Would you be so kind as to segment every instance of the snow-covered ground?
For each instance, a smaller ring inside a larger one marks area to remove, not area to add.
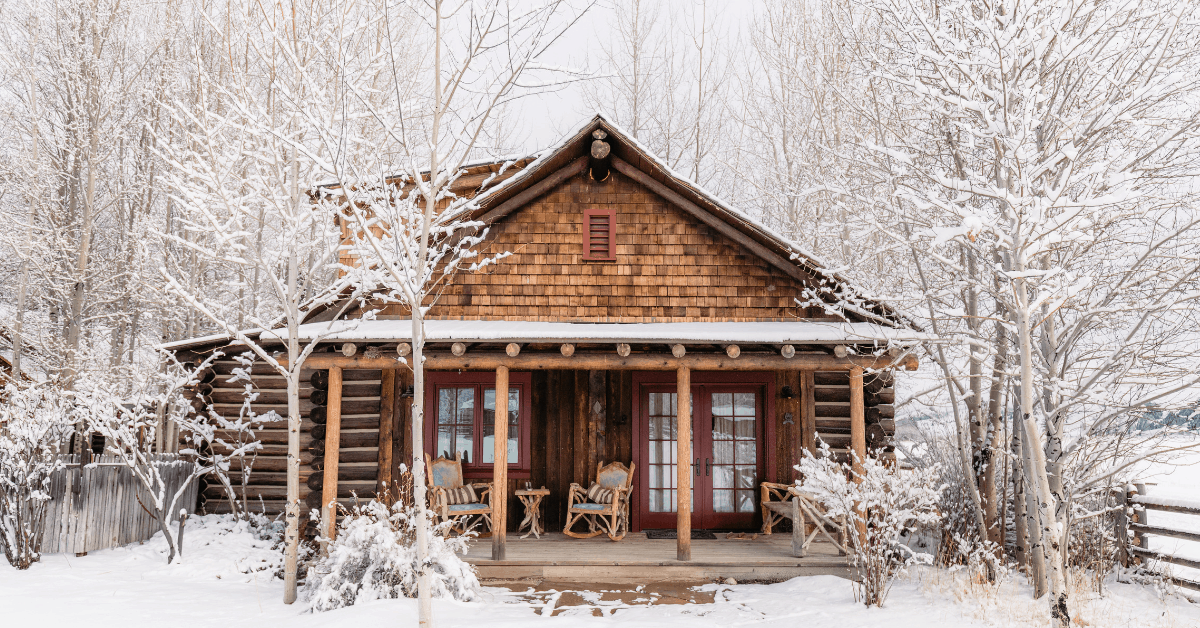
[[[183,561],[167,566],[165,543],[160,536],[141,544],[93,553],[84,557],[49,555],[25,573],[0,564],[0,626],[87,626],[97,628],[150,626],[235,628],[241,626],[416,626],[414,600],[377,601],[327,613],[307,614],[302,604],[287,606],[282,603],[282,581],[271,576],[280,566],[280,554],[244,526],[214,515],[190,520]],[[600,594],[613,586],[595,586],[597,591],[563,595],[556,591],[486,589],[485,600],[473,603],[434,602],[437,626],[525,627],[532,623],[553,626],[743,626],[813,626],[913,628],[932,626],[1045,626],[1046,603],[1031,600],[1027,586],[1018,578],[993,588],[977,584],[963,572],[925,569],[897,583],[883,609],[868,609],[854,602],[850,582],[833,577],[800,578],[772,585],[704,585],[689,601],[676,598],[671,603],[650,584],[641,596]],[[1200,625],[1200,607],[1172,595],[1161,599],[1151,587],[1110,583],[1105,598],[1080,590],[1072,597],[1079,624],[1098,627],[1159,626],[1169,628]]]

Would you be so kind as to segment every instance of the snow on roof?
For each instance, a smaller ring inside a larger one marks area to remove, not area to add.
[[[835,321],[740,322],[607,323],[571,323],[488,320],[427,320],[425,334],[428,342],[571,342],[745,344],[906,344],[934,340],[934,336],[926,333],[868,323],[850,323]],[[344,320],[300,325],[299,336],[304,342],[317,338],[328,341],[398,341],[411,339],[411,320]],[[281,336],[268,332],[263,340],[275,335],[277,341]]]

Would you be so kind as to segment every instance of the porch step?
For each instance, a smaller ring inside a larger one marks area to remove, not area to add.
[[[475,566],[482,581],[554,581],[622,584],[656,582],[708,582],[717,579],[733,578],[739,581],[780,581],[799,576],[828,575],[850,578],[850,570],[847,558],[839,555],[833,545],[817,542],[812,544],[808,556],[800,558],[791,555],[790,535],[765,535],[745,540],[721,539],[692,544],[693,560],[685,563],[675,559],[676,541],[647,539],[644,533],[633,533],[617,543],[602,537],[591,539],[572,539],[559,533],[550,533],[539,539],[510,537],[507,543],[505,561],[491,561],[491,544],[484,539],[474,543],[465,559]]]

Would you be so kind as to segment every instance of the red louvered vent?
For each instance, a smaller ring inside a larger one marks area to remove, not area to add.
[[[615,236],[615,210],[607,210],[591,209],[584,211],[584,225],[583,260],[588,261],[612,261],[616,259],[615,251],[616,247]]]

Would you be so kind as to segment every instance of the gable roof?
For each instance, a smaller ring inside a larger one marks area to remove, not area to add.
[[[896,327],[920,328],[914,319],[893,306],[875,298],[832,269],[830,265],[798,244],[782,237],[749,215],[731,206],[699,185],[677,173],[619,126],[596,114],[554,145],[541,152],[516,173],[479,195],[468,211],[470,218],[491,225],[527,204],[569,178],[586,170],[593,132],[600,129],[606,132],[614,168],[744,247],[757,256],[797,280],[815,279],[836,294],[842,298],[835,308],[868,321]]]
[[[748,250],[753,254],[804,284],[815,280],[822,285],[812,286],[828,307],[878,326],[922,332],[914,318],[885,302],[871,296],[799,244],[782,237],[745,212],[740,211],[696,183],[674,171],[618,125],[597,114],[567,133],[559,142],[532,155],[468,164],[450,188],[458,196],[475,196],[475,202],[464,207],[465,217],[492,226],[572,177],[587,170],[593,131],[604,130],[610,147],[612,167]],[[339,317],[356,293],[353,287],[340,280],[303,305],[303,323],[328,322]],[[225,334],[163,344],[162,348],[181,349],[230,339]],[[907,340],[930,339],[920,332]],[[830,293],[841,298],[837,303],[831,302]]]

